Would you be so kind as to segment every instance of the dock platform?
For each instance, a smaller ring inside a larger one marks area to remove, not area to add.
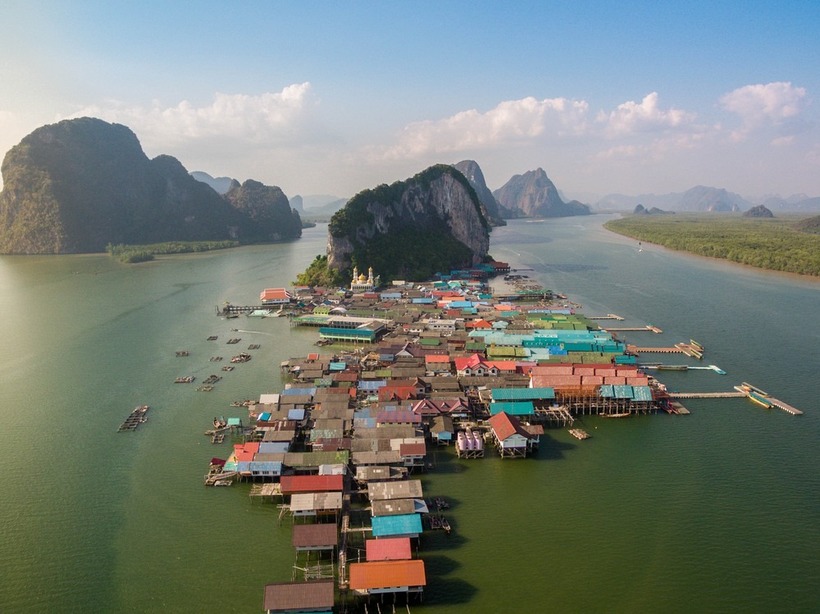
[[[609,333],[618,332],[652,332],[656,334],[661,334],[664,332],[658,327],[650,325],[639,327],[606,327],[601,329]]]
[[[622,321],[626,319],[618,315],[610,313],[604,316],[587,316],[587,319],[592,320],[611,320]]]

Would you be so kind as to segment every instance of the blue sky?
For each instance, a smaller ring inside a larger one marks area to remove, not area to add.
[[[820,195],[820,36],[820,2],[550,2],[417,1],[395,2],[151,2],[58,2],[5,0],[0,21],[0,152],[4,153],[35,128],[61,119],[89,115],[130,126],[150,157],[165,153],[176,156],[188,169],[279,185],[289,196],[324,193],[347,197],[365,188],[406,178],[434,163],[475,159],[493,190],[513,176],[541,166],[564,193],[589,200],[611,192],[632,194],[683,191],[698,184],[725,188],[752,197],[775,193]]]

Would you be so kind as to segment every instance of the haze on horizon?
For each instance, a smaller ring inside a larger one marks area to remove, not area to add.
[[[187,169],[278,185],[288,194],[333,194],[347,197],[365,188],[406,178],[434,163],[475,159],[493,190],[516,174],[542,166],[564,193],[573,196],[681,192],[698,184],[722,187],[752,198],[770,194],[820,196],[820,144],[816,98],[820,90],[820,2],[679,3],[635,2],[519,2],[509,6],[493,2],[268,2],[126,3],[11,0],[5,3],[0,43],[0,153],[4,154],[39,125],[86,115],[124,124],[135,132],[148,155],[173,154]]]

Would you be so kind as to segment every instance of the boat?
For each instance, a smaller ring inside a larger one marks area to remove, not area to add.
[[[721,375],[725,375],[726,371],[719,368],[718,366],[714,365],[709,365],[709,368]]]
[[[607,418],[627,418],[631,416],[633,414],[630,412],[620,412],[618,413],[604,414],[600,414],[602,417]]]
[[[684,371],[688,370],[688,365],[657,365],[656,369],[660,370],[679,371]]]
[[[442,516],[440,518],[440,525],[442,529],[444,529],[448,535],[451,531],[451,527],[448,520]]]

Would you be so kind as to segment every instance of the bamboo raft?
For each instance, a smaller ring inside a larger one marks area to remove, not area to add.
[[[583,440],[587,439],[591,437],[589,433],[582,429],[578,428],[574,428],[567,431],[576,439]]]

